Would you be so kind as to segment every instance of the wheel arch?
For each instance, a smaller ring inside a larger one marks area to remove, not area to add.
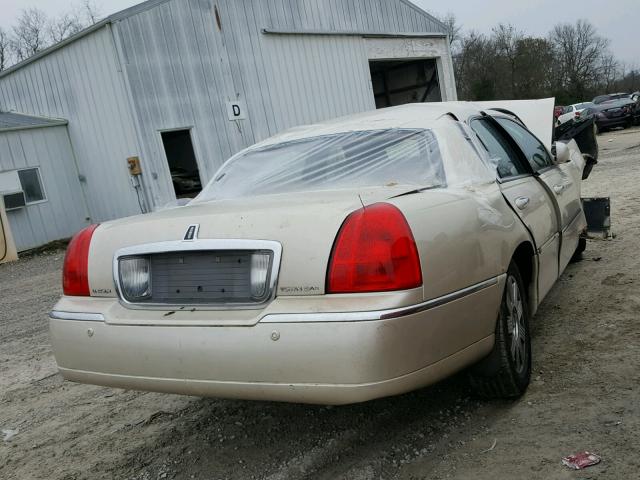
[[[535,251],[533,245],[528,241],[522,241],[517,247],[512,255],[511,259],[517,266],[525,286],[527,293],[527,302],[529,310],[531,316],[533,316],[537,310],[538,300],[537,284],[538,266]]]

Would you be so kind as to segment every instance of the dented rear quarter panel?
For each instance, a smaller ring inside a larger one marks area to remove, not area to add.
[[[390,201],[402,210],[410,225],[419,250],[423,274],[424,300],[432,299],[486,280],[506,272],[514,252],[520,243],[529,241],[529,234],[505,201],[496,182],[486,185],[464,188],[427,191],[419,194],[398,197]]]

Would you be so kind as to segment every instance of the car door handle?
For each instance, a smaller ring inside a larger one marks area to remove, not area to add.
[[[519,197],[515,200],[515,204],[518,209],[522,210],[526,209],[530,202],[530,199],[527,197]]]
[[[563,184],[557,184],[553,186],[553,188],[554,192],[559,195],[564,191],[565,187],[565,185]]]

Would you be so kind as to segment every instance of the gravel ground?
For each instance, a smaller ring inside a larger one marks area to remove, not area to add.
[[[543,303],[532,325],[534,361],[533,381],[526,395],[514,402],[480,402],[470,397],[463,374],[421,391],[359,405],[332,408],[284,404],[217,400],[119,390],[64,382],[57,373],[48,338],[46,314],[60,294],[60,270],[64,252],[57,250],[23,258],[15,264],[0,265],[0,429],[18,431],[12,439],[0,442],[0,479],[168,478],[185,479],[469,479],[523,478],[534,479],[640,479],[640,332],[638,325],[640,248],[640,128],[600,135],[602,158],[583,187],[583,196],[611,195],[615,240],[589,240],[584,261],[570,266]],[[585,450],[599,453],[603,463],[576,473],[561,465],[561,456]]]

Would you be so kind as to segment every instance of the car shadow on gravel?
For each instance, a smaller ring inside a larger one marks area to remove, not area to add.
[[[452,377],[418,391],[359,404],[332,407],[296,404],[209,399],[196,399],[184,409],[158,421],[164,424],[154,439],[126,459],[122,467],[136,478],[164,478],[187,479],[196,478],[323,479],[361,479],[395,477],[403,467],[417,461],[425,474],[429,473],[431,459],[435,463],[449,455],[456,444],[464,444],[463,439],[486,436],[494,422],[509,415],[527,396],[514,400],[481,400],[474,396],[467,381],[467,372],[463,371]],[[532,323],[532,342],[544,334],[545,326],[535,319]],[[567,272],[571,277],[577,266],[571,266]]]
[[[144,447],[133,452],[116,471],[127,471],[136,478],[266,478],[270,479],[321,478],[358,478],[357,472],[369,472],[364,478],[384,476],[419,456],[446,451],[458,431],[463,429],[483,403],[469,396],[466,374],[463,372],[436,385],[403,395],[348,406],[328,407],[298,404],[200,399],[194,400],[183,410],[165,415],[160,415],[132,429],[159,428],[154,440],[150,438]],[[508,409],[512,402],[497,402]]]

